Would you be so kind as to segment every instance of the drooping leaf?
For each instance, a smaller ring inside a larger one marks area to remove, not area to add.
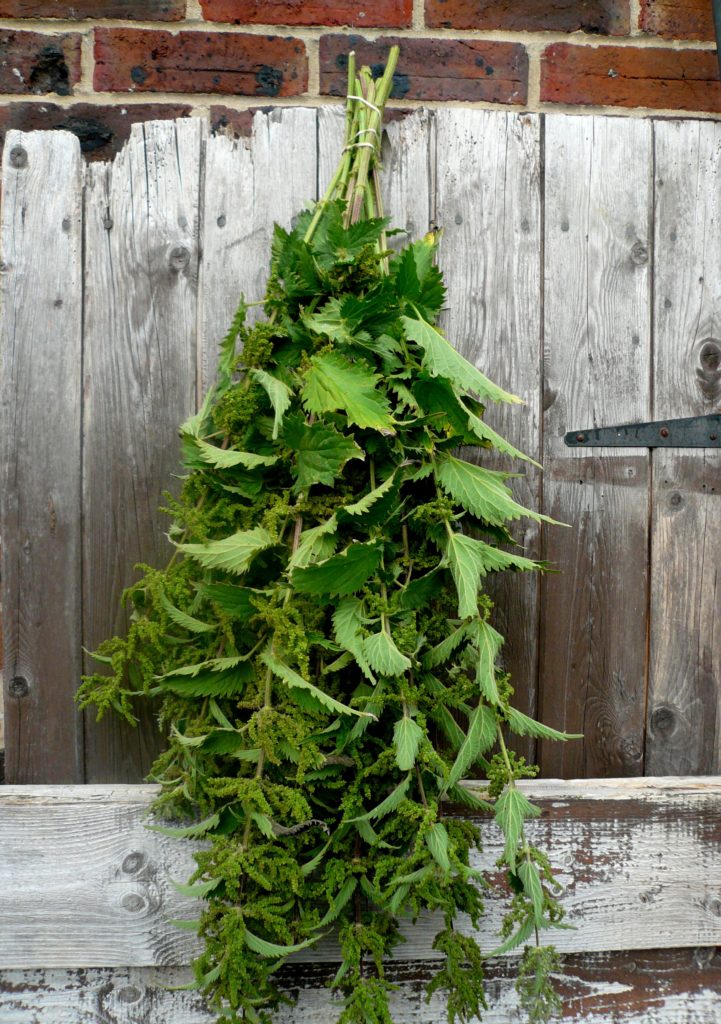
[[[273,655],[270,651],[266,650],[261,656],[263,661],[277,677],[292,689],[298,689],[309,692],[314,699],[328,709],[342,715],[351,715],[361,717],[375,717],[366,712],[360,711],[350,707],[333,698],[318,687],[304,679],[296,671]]]
[[[351,596],[346,596],[339,601],[333,613],[334,636],[338,644],[353,656],[366,677],[374,685],[376,681],[364,654],[362,630],[363,625],[362,608],[362,603],[358,598]]]
[[[297,452],[294,469],[296,480],[296,490],[305,492],[315,484],[332,486],[346,464],[351,459],[364,459],[364,454],[354,440],[320,421],[310,424],[306,423],[300,415],[287,418],[284,434],[284,438],[290,448]]]
[[[467,771],[495,742],[497,729],[495,714],[486,704],[479,704],[474,710],[470,718],[467,732],[459,749],[444,787],[446,791],[464,778]]]
[[[431,827],[425,836],[425,842],[433,858],[443,871],[449,872],[451,867],[449,858],[448,849],[449,840],[448,833],[444,825],[440,822],[436,822]]]
[[[257,610],[250,599],[254,593],[259,593],[251,588],[241,587],[232,584],[222,583],[215,584],[204,584],[201,588],[203,596],[220,607],[223,612],[243,622],[247,621],[255,615]]]
[[[365,513],[381,498],[390,491],[395,481],[395,477],[392,473],[385,481],[369,492],[357,501],[348,505],[343,506],[338,511],[346,515],[355,517]]]
[[[251,369],[250,376],[261,385],[267,394],[274,412],[274,419],[272,439],[276,440],[279,435],[285,413],[292,403],[292,391],[283,381],[261,369]]]
[[[391,676],[400,675],[407,671],[411,666],[411,661],[399,651],[391,636],[384,628],[380,632],[368,636],[363,642],[363,654],[372,670],[381,675]]]
[[[256,527],[252,530],[240,531],[228,537],[205,544],[193,543],[177,544],[178,549],[193,558],[205,567],[222,569],[230,573],[241,574],[247,571],[254,556],[270,547],[276,542],[267,530],[261,527]]]
[[[359,821],[364,820],[368,821],[380,819],[390,813],[398,807],[405,797],[410,784],[410,774],[405,779],[400,782],[383,801],[371,810],[362,815],[357,818],[351,819],[351,821]]]
[[[321,929],[336,920],[354,893],[357,887],[357,878],[351,875],[345,882],[334,898],[328,910],[317,926]]]
[[[383,550],[376,544],[372,542],[352,544],[337,555],[302,569],[294,570],[291,578],[293,585],[300,593],[317,594],[328,594],[332,596],[345,596],[354,593],[374,574],[380,563]]]
[[[146,828],[172,838],[200,838],[217,827],[220,821],[220,815],[216,812],[203,820],[186,826],[173,826],[147,825]]]
[[[478,656],[476,672],[476,680],[481,694],[490,704],[499,705],[500,699],[496,679],[495,663],[503,643],[503,638],[487,621],[479,620],[474,625],[474,632]]]
[[[437,461],[436,471],[437,477],[442,487],[451,498],[475,516],[493,525],[502,526],[508,521],[526,517],[539,521],[553,522],[542,514],[526,509],[514,500],[510,490],[504,482],[508,478],[508,474],[478,466],[450,455],[445,455]]]
[[[158,691],[173,693],[184,698],[207,697],[220,698],[238,696],[243,693],[246,684],[253,676],[252,668],[247,662],[243,662],[233,669],[223,672],[201,672],[194,676],[184,676],[177,673],[173,676],[167,676],[158,682]]]
[[[172,880],[172,884],[175,890],[184,896],[191,898],[203,898],[219,886],[222,880],[219,878],[211,878],[211,879],[190,884],[182,883]]]
[[[505,840],[504,858],[512,870],[515,870],[518,844],[522,834],[524,820],[540,815],[540,809],[531,803],[515,785],[509,784],[496,801],[494,811],[496,821],[504,834]]]
[[[558,741],[564,741],[583,738],[583,734],[571,734],[560,731],[536,721],[510,706],[505,714],[510,728],[516,735],[527,736]]]
[[[217,625],[205,623],[175,607],[168,599],[164,592],[161,596],[161,603],[171,620],[177,625],[184,629],[197,634],[209,633],[217,630]]]
[[[446,547],[446,557],[456,586],[458,597],[458,616],[463,619],[478,615],[478,590],[480,577],[482,573],[482,564],[473,539],[450,529]]]
[[[544,898],[542,885],[538,869],[527,857],[518,866],[517,873],[523,883],[523,887],[533,906],[534,922],[537,927],[542,927],[544,922]]]
[[[340,353],[331,352],[312,358],[302,393],[304,407],[310,412],[317,414],[339,410],[344,411],[350,424],[377,430],[392,432],[393,428],[388,399],[376,386],[379,378],[360,363],[352,363]]]
[[[411,718],[405,715],[394,725],[394,743],[396,763],[401,771],[408,771],[414,766],[420,743],[424,737],[424,730]]]
[[[202,460],[217,468],[231,468],[239,465],[250,470],[270,466],[277,462],[277,456],[270,456],[249,452],[240,451],[229,448],[223,449],[200,439],[195,440]]]
[[[314,937],[306,940],[300,943],[284,945],[271,942],[259,937],[245,928],[244,933],[244,940],[248,947],[260,956],[273,959],[282,958],[312,946],[317,941],[319,937]]]
[[[475,393],[486,399],[515,403],[522,401],[505,391],[493,383],[474,366],[458,353],[438,329],[421,319],[414,319],[403,315],[402,320],[406,336],[417,343],[424,351],[423,364],[431,375],[445,377],[462,390]]]

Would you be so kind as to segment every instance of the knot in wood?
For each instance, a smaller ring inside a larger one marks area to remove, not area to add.
[[[648,248],[638,239],[633,245],[631,249],[631,260],[634,265],[639,266],[645,265],[648,261]]]
[[[123,872],[130,874],[136,873],[138,871],[145,865],[145,855],[141,852],[137,851],[133,851],[124,858],[121,866]]]
[[[29,686],[28,682],[24,677],[16,676],[11,681],[9,685],[8,690],[10,696],[19,699],[27,697],[29,693]]]
[[[665,706],[661,706],[655,710],[651,716],[651,726],[654,732],[670,735],[675,730],[676,722],[676,716],[672,708]]]
[[[26,167],[28,163],[28,155],[26,149],[20,145],[16,145],[10,150],[9,159],[10,166],[16,169],[22,169]]]
[[[190,261],[190,251],[185,245],[176,245],[171,248],[168,258],[168,262],[169,266],[172,271],[179,272],[186,268]]]
[[[118,1001],[126,1004],[138,1002],[142,996],[142,991],[134,985],[127,985],[117,991],[117,997]]]

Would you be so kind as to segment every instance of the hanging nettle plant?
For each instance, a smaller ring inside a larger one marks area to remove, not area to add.
[[[198,985],[224,1022],[271,1022],[282,998],[274,979],[283,959],[335,931],[343,960],[331,987],[340,996],[339,1024],[391,1023],[384,963],[399,942],[399,920],[435,910],[441,924],[433,947],[442,955],[428,991],[446,990],[449,1021],[470,1021],[484,1009],[483,964],[486,956],[529,943],[518,974],[521,999],[532,1020],[546,1020],[558,1003],[548,981],[555,955],[538,944],[538,934],[562,919],[547,858],[525,840],[523,822],[539,813],[515,784],[535,771],[506,746],[507,735],[565,738],[512,708],[510,678],[495,666],[503,640],[489,620],[492,605],[479,587],[491,571],[540,569],[539,564],[509,550],[508,524],[521,517],[544,518],[514,502],[503,473],[463,459],[464,446],[524,458],[483,421],[484,402],[516,402],[458,354],[435,324],[445,297],[432,237],[388,252],[377,171],[381,120],[397,57],[394,49],[380,81],[365,68],[357,75],[350,55],[345,148],[327,194],[288,231],[275,227],[264,319],[248,327],[242,302],[222,347],[217,382],[198,413],[181,427],[186,475],[181,498],[170,502],[176,553],[165,570],[150,569],[125,595],[133,610],[128,635],[105,642],[98,653],[114,672],[85,679],[79,700],[130,718],[137,694],[158,695],[168,746],[151,775],[163,786],[155,811],[193,824],[160,830],[172,836],[207,839],[186,892],[206,900],[197,931],[206,946],[194,965]],[[457,811],[492,816],[506,838],[502,856],[511,902],[497,950],[483,950],[453,922],[462,913],[476,926],[483,912],[481,873],[470,865],[482,831]],[[460,783],[468,773],[487,778],[487,798],[482,801]]]

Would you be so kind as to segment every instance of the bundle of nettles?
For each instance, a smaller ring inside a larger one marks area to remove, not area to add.
[[[180,427],[186,472],[180,499],[169,499],[175,555],[163,571],[143,566],[144,577],[125,593],[132,612],[128,635],[104,642],[97,655],[112,671],[85,678],[79,700],[130,718],[139,694],[160,699],[159,716],[169,743],[150,776],[162,786],[155,813],[189,825],[159,828],[168,835],[205,840],[185,893],[205,899],[197,929],[205,948],[194,964],[196,983],[223,1024],[270,1022],[285,997],[274,979],[285,958],[335,933],[342,962],[330,986],[339,1002],[338,1024],[392,1024],[385,962],[400,941],[399,921],[432,910],[439,922],[429,993],[446,990],[449,1022],[474,1020],[484,1009],[484,959],[527,943],[517,985],[530,1020],[546,1021],[559,1005],[549,981],[556,954],[538,944],[538,934],[562,919],[547,857],[525,840],[524,821],[540,813],[516,784],[536,771],[507,747],[508,735],[565,738],[513,708],[510,678],[495,665],[503,640],[490,621],[492,605],[479,587],[488,573],[540,569],[515,549],[507,525],[521,517],[544,518],[516,503],[506,483],[509,474],[483,466],[486,450],[525,458],[483,421],[485,402],[517,402],[456,352],[436,324],[445,297],[432,235],[389,252],[378,178],[381,119],[398,54],[394,49],[379,81],[350,61],[345,146],[327,195],[299,217],[291,232],[275,226],[264,317],[249,325],[243,301],[221,346],[217,381],[198,413]],[[486,881],[473,863],[483,831],[501,828],[508,907],[497,949],[482,950],[467,929],[455,930],[459,914],[479,925]],[[474,772],[488,780],[482,800],[461,781]]]

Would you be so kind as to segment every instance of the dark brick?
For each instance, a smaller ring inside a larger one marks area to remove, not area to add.
[[[485,30],[584,32],[605,35],[627,35],[630,28],[629,0],[426,0],[426,25],[435,28],[471,29]]]
[[[711,0],[684,0],[683,4],[675,0],[641,0],[641,10],[639,18],[639,26],[643,31],[670,39],[687,39],[710,40],[715,39]]]
[[[715,50],[675,50],[655,47],[577,46],[558,42],[548,47],[543,54],[541,69],[541,100],[545,102],[585,105],[606,105],[694,111],[721,111],[721,87]]]
[[[82,152],[91,160],[109,159],[117,153],[129,136],[132,124],[158,119],[170,119],[189,116],[192,109],[189,105],[175,104],[97,105],[86,103],[63,107],[54,104],[23,102],[17,102],[0,107],[0,147],[8,130],[15,129],[24,131],[39,130],[68,130],[79,138]]]
[[[204,17],[209,21],[251,24],[341,26],[388,28],[410,27],[412,18],[412,0],[201,0]]]
[[[39,94],[55,93],[59,95],[70,95],[73,87],[80,79],[80,55],[81,35],[73,33],[50,35],[34,32],[2,29],[0,33],[0,92],[15,94]]]
[[[95,65],[94,86],[96,90],[192,93],[215,93],[254,96],[294,96],[307,90],[307,60],[304,42],[294,38],[230,33],[184,31],[176,34],[148,29],[97,28],[95,32]]]
[[[354,48],[358,65],[368,64],[378,77],[383,71],[385,58],[391,45],[397,42],[402,47],[395,79],[392,98],[433,101],[456,100],[524,104],[527,98],[528,61],[525,49],[521,44],[491,41],[386,37],[372,41],[353,35],[326,35],[320,39],[320,76],[322,93],[339,96],[346,95],[347,53]]]
[[[0,0],[0,16],[12,18],[59,18],[69,20],[100,19],[114,18],[132,20],[161,21],[180,21],[185,17],[186,0],[74,0],[70,3],[62,3],[57,0]]]
[[[213,132],[224,132],[239,137],[249,137],[252,133],[252,126],[254,114],[259,108],[251,108],[239,110],[222,105],[211,105],[210,110],[210,124]]]

